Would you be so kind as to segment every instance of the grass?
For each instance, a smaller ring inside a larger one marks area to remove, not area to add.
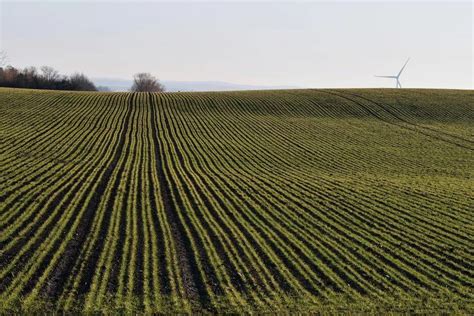
[[[472,215],[474,204],[474,100],[472,91],[391,89],[301,90],[203,93],[87,93],[0,89],[0,313],[88,312],[119,313],[223,312],[290,312],[330,314],[347,313],[441,313],[468,314],[474,312],[474,223]]]

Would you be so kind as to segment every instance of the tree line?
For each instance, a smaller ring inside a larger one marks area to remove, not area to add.
[[[0,86],[4,87],[19,88],[42,89],[84,91],[96,91],[98,90],[94,83],[83,74],[81,73],[76,73],[70,76],[62,75],[52,67],[46,66],[41,67],[39,70],[35,67],[29,67],[22,69],[18,69],[12,66],[8,66],[4,68],[0,66]]]
[[[0,87],[20,88],[39,89],[61,90],[84,91],[111,91],[106,87],[98,87],[85,75],[81,73],[76,73],[70,76],[62,75],[52,67],[46,66],[41,67],[39,71],[36,67],[29,67],[22,69],[18,69],[12,66],[8,66],[4,68],[0,66]],[[166,89],[155,77],[148,73],[139,73],[134,76],[134,80],[131,89],[132,92],[162,92]]]
[[[6,66],[7,60],[6,52],[0,51],[0,87],[39,89],[61,90],[84,91],[110,91],[109,87],[97,87],[87,76],[82,73],[76,73],[70,76],[62,75],[56,70],[49,66],[42,66],[39,70],[35,67],[28,67],[21,69],[16,68],[10,65]],[[133,92],[161,92],[165,91],[165,87],[155,77],[148,73],[135,73],[133,84],[130,90]]]

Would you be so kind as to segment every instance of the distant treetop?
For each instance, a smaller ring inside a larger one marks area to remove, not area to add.
[[[165,88],[155,77],[148,73],[137,73],[134,77],[134,81],[131,90],[133,92],[161,92],[165,91]]]

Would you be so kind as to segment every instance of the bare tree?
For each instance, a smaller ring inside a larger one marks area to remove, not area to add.
[[[58,71],[56,71],[53,67],[47,66],[42,66],[41,69],[42,74],[42,78],[47,82],[51,82],[58,81],[60,78]]]
[[[30,66],[31,67],[27,67],[20,71],[20,72],[23,76],[23,84],[30,87],[37,88],[38,80],[38,75],[36,67]]]
[[[6,66],[7,62],[8,62],[8,57],[5,51],[0,51],[0,67],[2,67]]]
[[[134,82],[132,86],[131,91],[136,92],[160,92],[165,91],[165,88],[155,77],[148,73],[139,73],[134,76]]]
[[[2,79],[6,82],[14,82],[18,79],[20,72],[19,70],[11,66],[7,66],[6,68],[2,70],[3,76],[2,74]]]
[[[32,66],[31,66],[23,69],[23,72],[26,78],[31,81],[32,80],[38,76],[36,67]]]
[[[71,86],[72,90],[87,91],[97,91],[97,89],[94,83],[83,74],[81,73],[74,73],[69,79]]]

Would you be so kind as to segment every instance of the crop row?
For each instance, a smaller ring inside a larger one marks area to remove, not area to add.
[[[414,112],[408,96],[400,95],[397,105],[383,101],[379,91],[315,90],[161,94],[139,93],[64,93],[4,89],[0,93],[0,300],[6,306],[31,306],[44,301],[59,310],[104,310],[111,308],[152,311],[188,311],[232,309],[281,308],[300,300],[310,305],[336,301],[340,298],[384,300],[393,294],[407,299],[448,295],[451,300],[473,301],[474,265],[472,208],[473,142],[461,127],[473,128],[463,105],[456,107],[458,94],[445,97],[450,110],[432,110],[428,98]]]

